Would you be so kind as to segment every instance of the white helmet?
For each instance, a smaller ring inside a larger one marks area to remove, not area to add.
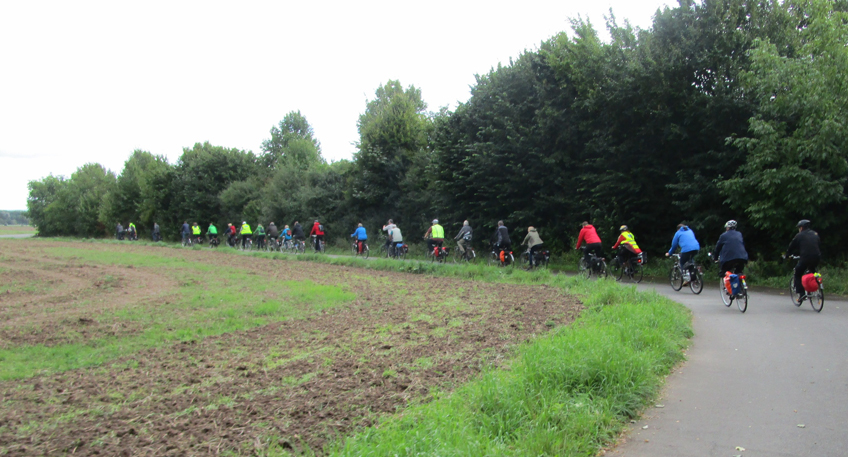
[[[431,222],[434,224],[438,224],[439,220],[438,222],[438,219],[435,219]]]
[[[243,221],[242,224],[245,225],[248,223],[245,221]]]
[[[737,222],[734,220],[730,220],[726,222],[725,227],[726,228],[735,229],[737,225]]]

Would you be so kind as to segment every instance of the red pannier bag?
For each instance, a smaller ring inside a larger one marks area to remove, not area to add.
[[[817,292],[819,285],[819,283],[817,279],[817,275],[813,273],[809,273],[802,277],[802,284],[805,291],[810,292]]]

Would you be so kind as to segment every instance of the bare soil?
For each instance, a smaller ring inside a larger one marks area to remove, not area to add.
[[[222,266],[237,264],[269,278],[308,279],[321,284],[339,285],[355,293],[357,299],[340,309],[310,313],[306,318],[276,323],[239,332],[132,353],[106,366],[0,383],[0,455],[157,455],[262,454],[270,447],[323,454],[324,446],[407,406],[411,402],[428,401],[436,391],[448,392],[488,366],[501,365],[514,347],[556,326],[571,323],[583,308],[577,300],[552,287],[505,285],[368,270],[306,262],[237,257],[227,253],[121,246],[136,252],[152,252]],[[50,245],[68,245],[78,248],[115,250],[115,245],[32,241],[3,243],[3,266],[19,277],[50,283],[45,291],[7,293],[0,307],[20,327],[36,322],[58,334],[64,326],[91,325],[80,318],[109,308],[110,299],[122,296],[129,284],[145,284],[131,295],[134,306],[154,302],[174,284],[144,268],[123,268],[115,275],[116,266],[67,263],[49,256]],[[49,337],[3,333],[4,345],[55,344],[62,341]],[[103,268],[109,269],[112,285],[109,291],[97,286]],[[49,317],[40,311],[49,306],[61,315]],[[93,329],[90,336],[115,330]],[[86,298],[85,307],[70,306]]]

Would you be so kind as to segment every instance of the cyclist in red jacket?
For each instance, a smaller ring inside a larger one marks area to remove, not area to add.
[[[590,254],[594,252],[597,257],[602,257],[602,244],[600,239],[594,226],[585,221],[581,225],[582,227],[578,237],[577,243],[575,249],[579,249],[582,243],[585,243],[584,260],[588,266]]]
[[[314,245],[316,251],[320,251],[320,243],[323,243],[325,233],[323,229],[323,225],[317,220],[315,220],[313,226],[311,230],[310,235],[315,235],[315,247]]]

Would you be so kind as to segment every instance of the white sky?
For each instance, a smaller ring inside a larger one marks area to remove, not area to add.
[[[378,86],[392,78],[420,88],[430,110],[467,100],[475,74],[482,74],[561,31],[570,31],[568,17],[586,16],[603,32],[603,16],[611,6],[620,24],[627,18],[634,26],[649,28],[657,8],[676,5],[677,1],[649,0],[541,1],[316,2],[268,1],[223,2],[219,1],[30,1],[0,0],[0,209],[26,209],[27,182],[51,174],[68,176],[86,162],[98,162],[119,174],[130,153],[137,148],[164,155],[174,164],[184,148],[203,141],[258,153],[271,128],[292,110],[300,110],[312,125],[327,160],[351,158],[358,135],[355,123]]]

